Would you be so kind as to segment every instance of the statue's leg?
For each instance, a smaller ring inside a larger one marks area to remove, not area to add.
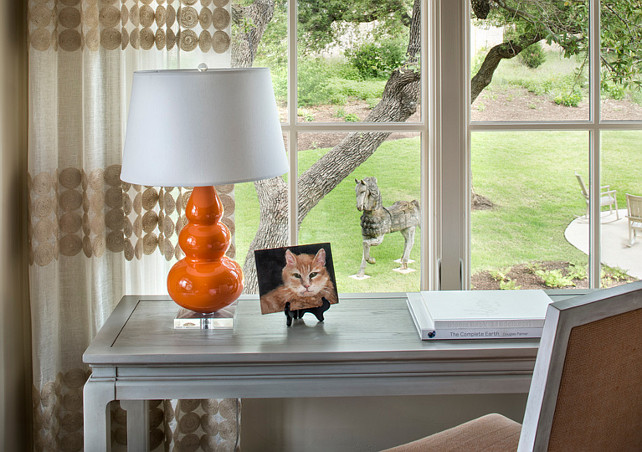
[[[367,253],[369,256],[369,244],[367,244],[367,240],[365,238],[363,241],[363,250],[362,259],[361,263],[360,268],[357,274],[357,277],[361,278],[365,276],[365,271],[367,260],[366,262],[366,257]]]
[[[370,257],[369,251],[370,249],[370,239],[363,238],[363,250],[362,259],[359,271],[357,274],[358,277],[364,277],[365,275],[365,270],[366,266],[369,261]]]
[[[416,227],[413,226],[400,231],[403,236],[405,240],[404,251],[401,260],[401,269],[408,269],[408,262],[411,251],[414,245],[414,239],[415,231]]]
[[[368,239],[363,238],[363,254],[360,268],[357,274],[358,277],[363,277],[365,274],[366,263],[375,264],[376,260],[370,256],[370,250],[371,246],[376,246],[382,243],[384,236]]]
[[[371,239],[364,240],[364,258],[367,263],[372,264],[376,264],[376,259],[370,256],[370,246],[376,246],[380,245],[383,241],[384,235]]]

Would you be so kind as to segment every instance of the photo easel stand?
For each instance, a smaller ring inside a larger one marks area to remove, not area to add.
[[[286,318],[286,325],[290,328],[293,319],[301,319],[305,313],[313,313],[319,322],[324,322],[324,312],[330,308],[330,304],[328,300],[324,297],[322,299],[322,305],[317,307],[297,310],[290,310],[290,302],[286,302],[284,311]]]

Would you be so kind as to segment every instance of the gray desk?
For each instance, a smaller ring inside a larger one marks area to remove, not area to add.
[[[311,313],[288,329],[285,324],[285,316],[280,314],[261,316],[257,297],[240,298],[234,332],[207,330],[173,330],[173,320],[178,308],[168,297],[128,296],[123,298],[84,354],[83,359],[93,370],[84,390],[84,418],[85,452],[110,450],[108,403],[117,399],[128,412],[128,450],[148,450],[148,427],[146,399],[257,398],[502,393],[527,393],[539,341],[531,339],[512,340],[420,341],[408,311],[404,294],[366,295],[342,295],[339,303],[326,312],[325,323],[318,323]]]

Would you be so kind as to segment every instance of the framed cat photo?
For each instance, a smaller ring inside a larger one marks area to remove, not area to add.
[[[336,281],[332,258],[330,243],[321,243],[260,250],[255,250],[255,257],[261,309],[262,314],[286,311],[286,303],[290,303],[289,310],[295,311],[320,307],[324,304],[323,298],[331,305],[338,303],[338,295],[336,287]]]

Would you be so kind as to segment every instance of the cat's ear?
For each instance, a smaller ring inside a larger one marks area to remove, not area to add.
[[[316,254],[314,261],[323,266],[325,266],[326,260],[326,253],[324,248],[321,248]]]
[[[294,255],[288,248],[285,253],[286,263],[289,265],[294,265],[296,264],[296,260]]]

